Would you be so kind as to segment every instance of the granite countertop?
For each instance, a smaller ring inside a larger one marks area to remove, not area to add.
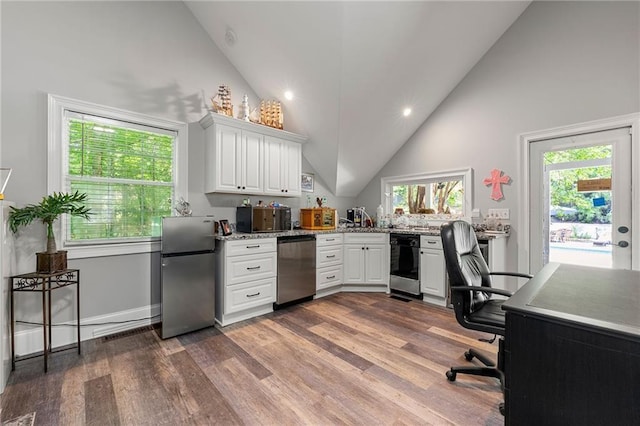
[[[421,228],[375,228],[371,227],[367,228],[344,228],[340,227],[330,230],[310,230],[298,229],[289,231],[275,232],[247,233],[236,233],[226,236],[216,236],[216,239],[224,241],[269,238],[274,238],[286,236],[311,235],[333,233],[392,233],[415,234],[429,236],[440,236],[440,226],[431,226],[433,227]],[[476,231],[477,238],[485,240],[508,237],[510,233],[496,233],[489,231]]]

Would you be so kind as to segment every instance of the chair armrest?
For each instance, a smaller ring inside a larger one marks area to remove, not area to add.
[[[529,274],[510,272],[490,272],[489,275],[511,276],[517,277],[530,279],[534,277],[533,276]]]
[[[450,287],[451,291],[480,291],[492,294],[496,294],[508,297],[512,296],[514,294],[511,292],[506,290],[490,287],[468,286],[454,286]]]

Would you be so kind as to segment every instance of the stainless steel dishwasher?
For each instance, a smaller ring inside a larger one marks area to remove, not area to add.
[[[287,305],[312,299],[316,292],[316,243],[314,234],[293,236],[277,237],[277,295],[274,310]]]

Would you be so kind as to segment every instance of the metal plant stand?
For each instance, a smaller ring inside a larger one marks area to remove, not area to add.
[[[34,272],[10,277],[11,283],[11,298],[11,341],[12,371],[15,370],[15,331],[14,308],[14,292],[41,292],[42,298],[43,353],[44,363],[44,371],[46,374],[48,367],[48,354],[52,352],[51,323],[51,291],[71,285],[77,285],[76,298],[77,320],[77,346],[78,354],[81,354],[80,327],[80,271],[77,269],[66,269],[66,270],[50,273],[40,273]]]

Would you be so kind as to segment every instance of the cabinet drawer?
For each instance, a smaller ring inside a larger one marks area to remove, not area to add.
[[[321,247],[317,248],[316,261],[316,267],[318,268],[326,266],[342,264],[343,260],[343,249],[341,245],[337,246],[333,246]]]
[[[343,234],[316,234],[316,246],[318,247],[342,244],[343,240]]]
[[[370,233],[348,233],[344,234],[344,244],[389,244],[389,234],[385,233],[372,232]]]
[[[421,236],[420,241],[420,248],[423,249],[435,249],[442,250],[442,241],[440,236]]]
[[[226,241],[226,256],[249,255],[261,253],[276,252],[277,243],[276,242],[276,238],[258,238],[254,239],[244,240]]]
[[[342,266],[335,266],[331,267],[327,267],[323,268],[317,270],[316,275],[316,286],[317,290],[334,286],[342,284],[343,280],[343,270]]]
[[[275,302],[276,277],[263,279],[233,286],[225,288],[225,304],[224,308],[225,314],[229,314],[258,306]]]
[[[267,253],[265,254],[251,255],[245,256],[227,257],[226,262],[226,286],[228,286],[240,283],[264,278],[275,277],[277,268],[276,257],[276,253]]]

